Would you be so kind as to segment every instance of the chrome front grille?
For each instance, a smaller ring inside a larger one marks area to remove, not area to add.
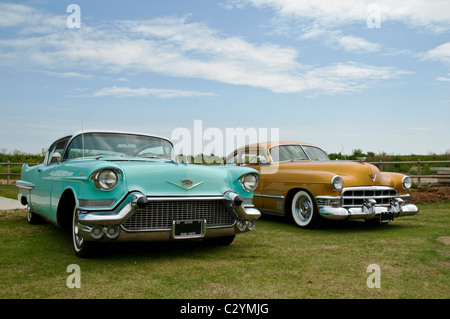
[[[129,218],[122,223],[122,227],[126,230],[133,231],[171,230],[174,220],[206,220],[206,227],[221,227],[232,226],[235,222],[235,216],[225,208],[221,200],[161,200],[155,201],[149,200],[145,208],[136,210]]]
[[[364,205],[367,199],[372,199],[376,200],[378,206],[389,206],[391,199],[397,197],[397,190],[393,188],[385,187],[356,187],[354,188],[348,188],[343,191],[341,195],[343,207],[356,207]]]

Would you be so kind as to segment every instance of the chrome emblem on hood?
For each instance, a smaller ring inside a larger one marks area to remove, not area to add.
[[[204,183],[204,181],[198,182],[200,183],[193,184],[193,181],[189,179],[185,179],[181,180],[181,182],[182,184],[178,184],[174,182],[168,181],[167,182],[173,185],[177,186],[186,190],[189,190],[203,183]],[[191,185],[189,186],[184,186],[186,185]],[[183,183],[185,185],[182,185]]]
[[[372,173],[373,174],[369,174],[369,176],[374,183],[376,179],[376,174]]]
[[[190,179],[184,179],[180,181],[182,182],[181,183],[185,185],[192,185],[193,183],[194,182]]]

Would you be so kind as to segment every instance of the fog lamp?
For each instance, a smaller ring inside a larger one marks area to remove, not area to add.
[[[117,226],[109,226],[106,230],[106,235],[111,239],[112,239],[116,238],[119,234],[119,227]]]
[[[251,220],[247,222],[247,227],[250,231],[251,230],[255,229],[256,223],[256,221],[255,220]]]
[[[246,228],[247,227],[246,223],[243,219],[239,219],[237,222],[237,226],[240,231],[244,231]]]
[[[91,232],[91,236],[95,239],[100,239],[103,235],[103,228],[101,226],[97,225],[96,225],[92,227]]]
[[[332,207],[336,208],[341,206],[341,203],[340,198],[333,198],[329,200],[329,205]]]

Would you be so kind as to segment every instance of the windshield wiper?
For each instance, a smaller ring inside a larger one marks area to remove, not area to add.
[[[156,158],[165,159],[169,159],[161,156],[155,155],[141,155],[143,156],[139,156],[137,157],[144,158]]]
[[[126,155],[97,155],[92,157],[94,157],[94,159],[99,160],[100,158],[109,157],[122,157],[120,158],[126,157],[130,157]]]

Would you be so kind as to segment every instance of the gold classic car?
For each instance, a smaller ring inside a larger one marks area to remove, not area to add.
[[[292,142],[271,142],[249,145],[239,148],[227,156],[222,165],[250,166],[260,172],[260,180],[254,192],[253,204],[263,213],[290,216],[300,228],[317,228],[323,218],[333,220],[361,219],[376,223],[388,223],[398,217],[414,215],[418,213],[418,207],[410,202],[409,190],[412,183],[410,177],[398,173],[382,172],[374,165],[362,161],[331,160],[323,150],[311,144]]]

